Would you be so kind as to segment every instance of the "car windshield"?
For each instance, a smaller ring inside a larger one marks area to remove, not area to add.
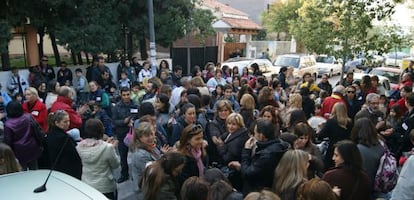
[[[386,77],[391,81],[389,82],[397,84],[399,83],[399,74],[397,73],[387,71],[379,70],[374,69],[374,70],[371,71],[370,74],[378,75]]]
[[[276,59],[275,64],[277,66],[287,66],[285,67],[293,66],[294,68],[298,68],[299,66],[299,60],[301,60],[297,57],[291,57],[281,56]]]
[[[317,57],[316,62],[321,63],[326,63],[331,64],[333,63],[333,59],[332,57],[328,57],[320,56],[322,57]]]

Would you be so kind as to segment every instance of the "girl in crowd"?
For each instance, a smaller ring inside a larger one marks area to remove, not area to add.
[[[215,104],[218,100],[222,99],[222,98],[224,95],[225,90],[224,89],[224,85],[217,85],[214,91],[211,93],[212,97],[211,106],[209,107],[213,108]]]
[[[309,153],[310,157],[307,177],[310,179],[321,175],[324,170],[324,166],[321,154],[318,148],[312,141],[314,133],[314,131],[307,123],[301,122],[294,126],[293,132],[297,137],[297,138],[293,145],[294,149],[299,149]]]
[[[62,110],[58,110],[55,112],[53,112],[48,115],[48,121],[49,129],[47,139],[47,144],[49,155],[50,160],[52,164],[56,164],[55,170],[63,172],[76,178],[81,180],[82,170],[82,166],[81,159],[76,149],[76,142],[65,132],[69,129],[70,121],[69,116],[67,112]]]
[[[31,125],[31,118],[30,114],[24,114],[22,106],[19,102],[15,101],[10,101],[6,107],[6,111],[8,115],[8,119],[4,125],[4,142],[11,147],[16,157],[19,161],[21,165],[23,170],[28,170],[26,169],[34,170],[38,168],[37,160],[41,154],[41,138],[37,138]]]
[[[47,131],[47,125],[46,121],[47,115],[47,110],[45,105],[41,100],[36,89],[32,87],[28,87],[25,92],[25,97],[26,101],[22,104],[24,113],[30,113],[31,115],[42,128],[43,131]]]
[[[48,88],[49,92],[48,92],[46,97],[45,104],[47,109],[50,109],[53,103],[57,100],[59,88],[60,88],[60,83],[55,80],[50,80],[48,84]]]
[[[289,98],[287,108],[284,110],[283,115],[285,116],[284,118],[285,122],[284,120],[285,127],[289,127],[288,122],[289,122],[291,113],[295,110],[302,110],[302,97],[300,94],[294,93],[289,96]]]
[[[182,134],[184,128],[190,125],[196,124],[196,108],[193,104],[189,103],[185,103],[180,110],[180,115],[177,120],[175,124],[173,124],[172,135],[169,142],[170,146],[174,146],[175,144],[180,138]]]
[[[205,146],[203,138],[203,129],[201,125],[197,124],[189,124],[183,129],[177,149],[178,151],[185,155],[186,161],[182,171],[178,177],[178,181],[180,188],[186,179],[192,176],[197,176],[202,177],[204,173],[204,169],[205,167],[204,163],[206,156]]]
[[[156,147],[155,132],[156,131],[152,125],[148,122],[140,122],[138,126],[134,131],[133,135],[134,135],[132,144],[130,146],[132,153],[132,174],[133,182],[138,183],[141,179],[142,173],[147,165],[152,162],[156,160],[160,157],[160,153]],[[139,188],[134,187],[134,192],[140,193]],[[138,184],[134,184],[134,186],[138,186]]]
[[[206,86],[203,80],[200,76],[195,76],[197,77],[193,77],[191,81],[192,86],[197,88],[199,91],[201,95],[210,95],[209,89]]]
[[[240,107],[241,105],[240,112],[239,112],[243,118],[245,126],[248,128],[252,125],[254,120],[255,120],[254,112],[255,106],[255,102],[253,96],[249,94],[245,94],[241,97],[240,102]]]
[[[324,125],[318,135],[318,139],[322,141],[325,137],[329,139],[329,143],[325,157],[324,161],[326,170],[327,169],[334,167],[334,163],[331,158],[332,158],[334,150],[334,144],[341,140],[350,139],[351,135],[352,123],[350,118],[348,117],[345,105],[342,103],[336,103],[333,107],[330,117]]]
[[[249,72],[248,67],[244,67],[242,73],[241,78],[247,79],[248,80],[252,79],[252,75],[249,74]]]
[[[7,144],[3,143],[0,142],[0,175],[17,172],[21,170],[21,167],[16,158],[14,154],[12,149]]]
[[[336,188],[340,190],[339,200],[357,199],[364,200],[371,200],[371,190],[369,178],[363,169],[362,159],[359,151],[356,144],[351,141],[347,140],[343,140],[335,144],[334,153],[332,158],[335,163],[335,168],[332,169],[326,172],[322,178],[325,181],[329,183],[331,187]]]
[[[240,76],[239,71],[239,70],[238,66],[233,66],[232,71],[233,78],[236,76]]]
[[[310,158],[309,154],[301,150],[289,150],[284,154],[276,168],[275,171],[273,186],[273,191],[281,197],[281,200],[296,200],[296,192],[298,187],[302,184],[306,182],[307,173],[307,169],[309,165],[308,161]]]
[[[166,127],[170,118],[169,111],[170,107],[169,98],[167,95],[161,93],[157,95],[155,100],[154,107],[156,111],[157,120],[157,124],[161,125],[162,127]]]
[[[185,156],[178,152],[168,152],[159,159],[148,165],[142,173],[142,177],[139,181],[139,185],[141,193],[138,199],[155,200],[162,200],[166,199],[173,200],[178,199],[179,193],[178,187],[175,182],[175,179],[179,173],[180,174],[184,166],[185,160]]]
[[[84,139],[80,142],[76,148],[82,161],[82,181],[86,183],[101,192],[109,199],[117,199],[116,186],[115,180],[111,171],[119,167],[119,161],[115,151],[117,143],[112,138],[106,141],[103,141],[104,127],[101,121],[97,119],[90,119],[86,121],[85,126]]]
[[[260,110],[266,106],[270,105],[271,106],[275,107],[279,107],[279,105],[277,101],[275,100],[273,90],[271,87],[265,86],[260,91],[258,97],[258,109]]]
[[[228,65],[224,65],[223,67],[222,65],[223,78],[227,81],[225,82],[231,83],[232,81],[232,77],[231,70]]]

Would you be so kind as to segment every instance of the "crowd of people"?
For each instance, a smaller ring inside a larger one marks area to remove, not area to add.
[[[238,72],[238,67],[209,63],[204,66],[194,66],[188,76],[184,76],[181,66],[174,66],[170,72],[169,62],[163,60],[155,71],[147,61],[140,65],[137,58],[120,63],[115,76],[106,65],[103,57],[96,58],[93,64],[85,70],[77,68],[74,77],[64,62],[56,73],[47,63],[47,56],[43,56],[40,65],[31,69],[28,80],[20,76],[18,70],[13,70],[7,85],[8,92],[2,92],[0,99],[4,112],[0,113],[3,124],[0,148],[0,174],[51,167],[85,182],[101,192],[110,199],[117,199],[117,184],[131,179],[136,199],[154,200],[159,199],[213,199],[222,200],[229,199],[336,200],[359,199],[364,200],[380,198],[391,199],[412,199],[414,182],[405,176],[412,173],[414,162],[413,152],[414,136],[414,99],[412,74],[406,73],[402,76],[399,89],[390,96],[385,96],[384,89],[378,82],[378,77],[364,76],[361,81],[354,81],[352,72],[348,73],[343,81],[333,86],[329,83],[327,74],[317,83],[308,72],[301,77],[294,77],[292,67],[282,67],[280,73],[267,77],[263,76],[257,64]],[[375,177],[383,154],[388,148],[403,169],[394,190],[399,192],[375,190]],[[111,171],[121,167],[120,177],[116,177]],[[39,138],[35,133],[38,126],[45,135]],[[112,81],[114,76],[118,78],[117,84]]]

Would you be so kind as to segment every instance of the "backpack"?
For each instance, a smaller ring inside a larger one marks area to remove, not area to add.
[[[383,155],[382,155],[380,159],[380,163],[377,170],[374,181],[374,191],[386,193],[391,191],[395,186],[397,182],[399,175],[396,159],[392,156],[389,150],[386,145],[383,141],[380,141],[381,145],[383,146],[385,150]]]

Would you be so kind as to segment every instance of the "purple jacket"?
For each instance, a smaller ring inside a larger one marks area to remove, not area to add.
[[[36,159],[41,155],[41,151],[39,146],[31,129],[30,124],[30,114],[25,114],[21,116],[16,118],[10,118],[5,122],[4,135],[4,142],[10,146],[15,154],[16,158],[18,159],[21,164],[26,164]]]

